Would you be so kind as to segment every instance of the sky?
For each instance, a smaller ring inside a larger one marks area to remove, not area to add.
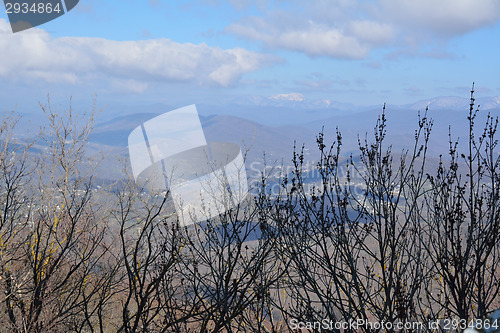
[[[4,7],[0,4],[0,96],[2,110],[33,105],[48,98],[60,101],[69,99],[91,102],[95,95],[100,103],[150,104],[161,103],[180,106],[195,103],[251,103],[270,100],[291,100],[301,103],[318,100],[328,103],[347,103],[358,105],[404,104],[439,96],[454,96],[467,97],[473,81],[479,96],[500,97],[500,0],[294,0],[285,1],[209,0],[194,1],[132,0],[82,0],[75,8],[59,18],[32,29],[13,34]]]

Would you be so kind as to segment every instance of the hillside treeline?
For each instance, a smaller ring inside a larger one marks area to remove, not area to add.
[[[70,110],[62,112],[43,105],[50,125],[32,142],[17,143],[14,133],[16,118],[11,114],[4,116],[0,131],[0,332],[279,332],[300,331],[347,332],[355,329],[335,327],[335,323],[354,321],[394,323],[428,323],[454,319],[451,328],[460,328],[474,320],[485,318],[500,305],[500,158],[497,146],[497,118],[488,116],[486,123],[476,124],[477,112],[472,91],[469,110],[461,115],[469,125],[469,133],[457,143],[450,134],[449,151],[440,156],[437,165],[429,166],[427,152],[433,121],[424,113],[419,117],[406,151],[393,152],[386,138],[386,115],[383,111],[372,134],[360,136],[358,153],[343,156],[341,131],[329,142],[321,132],[317,138],[318,161],[313,182],[306,177],[310,172],[303,148],[298,147],[291,159],[292,171],[273,178],[263,172],[258,185],[244,203],[230,209],[215,219],[185,227],[176,222],[169,194],[144,192],[132,179],[98,187],[94,180],[95,162],[86,155],[86,141],[92,130],[93,116],[82,121]],[[384,332],[390,328],[365,325],[357,328],[363,332]],[[422,326],[419,331],[437,332],[436,327]]]

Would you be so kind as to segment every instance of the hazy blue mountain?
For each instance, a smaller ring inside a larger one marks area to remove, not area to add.
[[[410,104],[403,106],[409,109],[416,110],[424,110],[427,106],[431,109],[435,109],[458,110],[468,109],[470,104],[470,99],[461,97],[451,96],[445,97],[437,97],[429,99],[423,100]],[[475,102],[476,106],[480,104],[480,109],[485,110],[500,108],[500,97],[478,97]]]
[[[128,145],[128,137],[131,131],[139,125],[148,120],[158,115],[160,113],[137,113],[118,117],[102,123],[98,123],[95,127],[89,139],[90,142],[98,143],[106,145],[124,147]]]
[[[244,150],[249,150],[249,155],[254,159],[262,156],[264,151],[270,156],[290,156],[293,149],[294,140],[300,143],[314,137],[314,133],[304,127],[285,126],[277,127],[267,126],[245,119],[237,117],[225,115],[213,115],[211,116],[200,116],[207,142],[232,142],[238,144]],[[109,146],[126,147],[128,143],[128,136],[133,129],[143,123],[143,122],[156,116],[158,114],[146,113],[138,113],[119,117],[96,125],[92,134],[89,139],[91,143]]]
[[[239,145],[247,155],[249,165],[257,160],[261,166],[264,153],[268,164],[280,164],[282,160],[289,165],[293,152],[294,143],[299,149],[304,143],[306,147],[305,155],[309,162],[317,160],[315,138],[321,130],[325,133],[326,142],[332,142],[336,137],[337,127],[342,134],[343,140],[342,152],[346,156],[358,153],[358,137],[363,142],[367,134],[368,142],[373,141],[373,133],[376,122],[382,111],[382,106],[357,108],[348,109],[348,106],[336,107],[321,105],[309,108],[305,107],[319,101],[280,101],[256,100],[253,105],[197,105],[207,142],[233,142]],[[434,121],[429,153],[436,159],[442,154],[446,155],[449,148],[449,129],[451,125],[451,138],[465,143],[468,131],[468,98],[440,97],[403,106],[388,105],[386,109],[387,120],[387,143],[391,144],[395,153],[399,153],[404,149],[411,149],[419,113],[423,116],[426,107],[429,106],[428,117]],[[104,174],[101,178],[115,178],[122,174],[122,165],[117,165],[116,156],[120,156],[123,161],[128,159],[128,136],[133,129],[147,120],[181,106],[171,106],[163,104],[152,104],[145,106],[131,106],[127,108],[112,107],[100,113],[89,140],[91,155],[103,151],[104,159],[101,170]],[[45,122],[43,112],[25,115],[17,127],[16,136],[21,137],[35,133]],[[500,98],[480,98],[477,102],[483,105],[476,121],[477,130],[482,129],[488,112],[495,116],[500,116]]]

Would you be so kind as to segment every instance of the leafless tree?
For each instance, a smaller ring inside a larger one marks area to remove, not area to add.
[[[469,129],[466,151],[450,138],[449,167],[442,159],[436,174],[428,176],[431,184],[431,190],[426,196],[426,212],[424,218],[428,228],[429,247],[427,249],[428,256],[434,265],[433,271],[435,283],[429,284],[425,294],[431,303],[439,304],[433,316],[449,317],[457,317],[461,319],[483,318],[500,305],[500,271],[499,248],[500,204],[499,200],[500,178],[499,172],[500,158],[496,149],[497,143],[496,134],[499,120],[488,115],[484,130],[476,137],[475,122],[479,109],[475,108],[474,89],[472,87],[468,117]]]
[[[98,190],[92,178],[96,163],[86,152],[86,144],[92,129],[94,112],[83,118],[70,108],[64,112],[42,104],[49,123],[36,142],[22,141],[12,134],[17,117],[7,113],[0,125],[0,322],[0,331],[27,332],[287,332],[293,329],[292,321],[335,323],[363,319],[368,322],[420,322],[455,317],[465,320],[484,317],[500,306],[499,244],[500,182],[496,134],[499,119],[488,116],[484,130],[476,137],[475,124],[478,112],[472,90],[469,114],[469,130],[466,151],[450,139],[449,162],[442,158],[436,172],[427,165],[429,140],[433,123],[425,114],[419,115],[413,143],[408,149],[395,153],[388,142],[385,106],[371,138],[359,139],[359,153],[343,156],[340,130],[330,145],[322,132],[317,138],[318,162],[312,169],[305,159],[305,150],[296,151],[292,159],[293,171],[273,179],[263,173],[258,192],[225,206],[218,214],[186,226],[177,218],[171,193],[146,190],[129,179]],[[367,332],[387,330],[364,326],[359,329]],[[220,179],[222,188],[227,187],[227,179]]]
[[[383,113],[375,130],[375,141],[360,143],[359,161],[355,162],[352,157],[341,165],[342,136],[338,131],[336,141],[328,148],[322,133],[318,136],[319,160],[313,172],[317,172],[316,183],[311,183],[307,178],[309,170],[305,168],[303,150],[294,154],[294,172],[283,179],[283,193],[274,199],[276,216],[272,217],[281,233],[279,249],[282,257],[290,259],[291,265],[287,273],[288,284],[283,288],[290,294],[287,306],[280,302],[285,317],[302,321],[319,322],[324,319],[334,322],[362,319],[369,320],[390,321],[414,319],[416,315],[413,302],[418,297],[427,274],[422,257],[423,245],[419,235],[420,224],[418,216],[419,198],[424,191],[425,175],[424,170],[426,150],[431,124],[425,117],[419,120],[413,149],[402,153],[398,164],[394,163],[390,147],[384,149],[386,125],[385,113]]]
[[[5,190],[1,198],[3,208],[2,223],[2,266],[1,285],[4,296],[2,304],[7,315],[3,320],[5,325],[15,332],[39,332],[76,330],[84,325],[85,319],[82,315],[87,298],[99,292],[101,284],[96,272],[106,229],[101,205],[93,199],[92,179],[84,176],[83,170],[91,173],[85,154],[84,145],[92,127],[92,115],[87,122],[78,122],[70,107],[67,113],[56,112],[49,104],[41,106],[49,121],[48,129],[41,134],[42,146],[40,154],[28,154],[32,145],[12,150],[13,141],[5,140],[1,158],[2,170],[2,186]],[[33,158],[29,164],[27,158]]]

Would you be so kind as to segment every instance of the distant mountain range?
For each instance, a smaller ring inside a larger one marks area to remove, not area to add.
[[[372,133],[377,119],[382,111],[382,107],[340,109],[333,107],[321,107],[306,109],[302,106],[287,106],[265,105],[228,105],[224,106],[204,105],[197,105],[207,139],[211,141],[231,141],[261,151],[265,150],[269,152],[288,151],[283,145],[291,145],[295,141],[299,144],[305,143],[314,144],[316,135],[323,129],[327,135],[334,136],[337,126],[345,137],[344,143],[348,151],[357,148],[357,134]],[[456,137],[466,135],[469,102],[466,98],[450,97],[440,97],[401,106],[388,105],[386,109],[389,137],[400,138],[392,143],[396,148],[401,148],[411,141],[418,122],[418,113],[423,114],[428,106],[428,117],[434,120],[433,141],[439,141],[446,144],[448,140],[448,127],[452,127],[452,134]],[[101,144],[126,147],[129,133],[137,126],[149,119],[176,108],[160,104],[131,108],[124,114],[96,124],[91,141]],[[500,105],[500,98],[480,98],[476,104],[481,104],[478,123],[485,120],[486,114],[499,115]]]
[[[427,106],[431,109],[437,109],[458,110],[468,108],[470,104],[470,99],[458,97],[451,96],[449,97],[438,97],[427,100],[423,100],[412,104],[406,105],[409,109],[418,110],[424,110]],[[480,105],[480,110],[488,110],[500,108],[500,96],[498,97],[492,97],[478,98],[475,102],[476,105]]]
[[[373,129],[382,110],[382,106],[372,107],[358,107],[348,105],[305,100],[298,96],[279,96],[273,100],[267,99],[244,101],[248,104],[206,105],[197,105],[207,142],[233,142],[239,144],[243,151],[248,151],[247,163],[262,161],[265,152],[267,163],[282,163],[289,164],[293,153],[294,143],[299,148],[304,144],[308,149],[306,153],[308,159],[315,161],[316,137],[320,131],[324,131],[326,140],[330,143],[336,136],[337,126],[343,135],[343,153],[347,156],[358,152],[358,136],[363,141],[366,134],[369,141],[373,140]],[[400,152],[413,147],[415,130],[418,124],[418,112],[423,115],[425,108],[429,107],[428,115],[434,122],[429,152],[436,160],[440,154],[446,154],[449,148],[448,137],[450,125],[452,140],[459,139],[460,143],[466,139],[468,128],[467,120],[469,105],[469,99],[454,97],[440,97],[401,106],[388,105],[386,109],[388,134],[387,143],[392,145],[393,152]],[[111,106],[102,112],[99,116],[89,140],[93,151],[105,150],[108,160],[112,152],[121,155],[122,159],[128,159],[127,147],[128,136],[133,129],[147,120],[181,106],[172,106],[161,104],[152,104],[144,106],[132,106],[122,109]],[[481,130],[488,113],[500,117],[500,98],[479,98],[476,103],[482,105],[477,121],[477,130]],[[119,171],[112,161],[107,161],[103,172],[113,170],[114,178]],[[41,116],[36,117],[28,117],[32,122],[30,126],[40,126]],[[22,124],[19,130],[26,131],[28,125]]]

